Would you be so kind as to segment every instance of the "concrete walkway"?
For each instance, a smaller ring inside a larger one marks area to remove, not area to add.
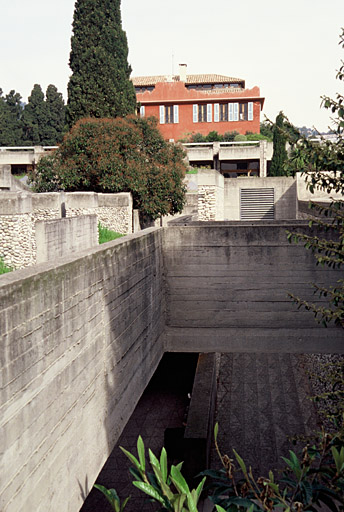
[[[251,466],[255,476],[267,476],[269,470],[284,467],[281,456],[289,456],[288,450],[293,448],[288,439],[296,434],[300,435],[309,434],[316,428],[316,415],[314,406],[308,397],[311,393],[302,354],[247,353],[221,354],[216,419],[219,424],[219,443],[222,454],[226,453],[233,459],[232,447],[244,458],[247,466]],[[212,467],[221,466],[214,449],[212,455]]]
[[[288,436],[310,433],[316,426],[315,410],[312,403],[307,397],[311,393],[302,354],[276,354],[236,353],[221,355],[218,387],[216,420],[219,424],[219,443],[222,452],[232,457],[232,447],[236,450],[252,468],[255,476],[266,475],[270,469],[281,467],[282,463],[280,457],[288,455],[290,447]],[[121,497],[132,496],[125,512],[145,512],[158,510],[158,505],[147,502],[144,495],[132,486],[128,470],[131,465],[119,449],[120,444],[136,454],[136,443],[139,433],[144,438],[145,444],[157,454],[163,445],[165,428],[181,426],[187,404],[187,390],[190,384],[186,367],[179,366],[176,358],[176,366],[163,366],[144,393],[121,437],[99,476],[97,482],[104,485],[115,488]],[[98,490],[92,490],[82,509],[82,512],[110,512],[111,508]],[[211,467],[221,467],[214,449],[213,449]],[[173,354],[177,358],[182,354]]]

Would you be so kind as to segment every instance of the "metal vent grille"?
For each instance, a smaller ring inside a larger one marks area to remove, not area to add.
[[[275,218],[274,199],[274,188],[253,188],[251,189],[240,189],[240,220],[272,220]]]

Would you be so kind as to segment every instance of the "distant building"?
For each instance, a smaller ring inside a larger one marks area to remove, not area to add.
[[[158,125],[165,139],[176,141],[187,136],[192,133],[200,133],[205,135],[214,130],[221,134],[231,131],[236,131],[242,134],[247,132],[260,133],[260,114],[265,100],[260,95],[259,87],[245,89],[245,83],[243,79],[214,74],[186,75],[186,65],[182,64],[179,67],[179,75],[173,76],[153,76],[133,77],[132,81],[136,90],[137,100],[140,104],[140,116],[145,117],[155,116],[158,120]]]

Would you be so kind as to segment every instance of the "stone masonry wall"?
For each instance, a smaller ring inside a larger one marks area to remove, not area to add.
[[[37,263],[37,252],[35,230],[36,222],[61,218],[61,203],[65,203],[67,217],[91,215],[96,215],[99,222],[109,229],[125,234],[132,232],[132,199],[130,193],[112,194],[80,193],[45,193],[41,194],[21,193],[3,193],[1,195],[0,220],[0,254],[7,265],[16,269],[24,268]]]
[[[164,324],[164,308],[162,274],[162,231],[155,228],[79,253],[77,257],[62,258],[57,266],[52,263],[45,263],[0,276],[0,330],[2,338],[0,352],[0,425],[2,452],[0,459],[0,511],[5,512],[31,511],[40,512],[55,511],[77,512],[90,489],[156,368],[163,353],[163,348],[159,340]]]

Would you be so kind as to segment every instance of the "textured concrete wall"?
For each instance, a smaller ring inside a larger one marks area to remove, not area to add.
[[[161,240],[162,230],[150,229],[139,235],[130,235],[124,240],[110,242],[99,247],[61,261],[58,266],[48,263],[0,276],[1,385],[0,410],[0,425],[2,453],[0,460],[0,511],[5,512],[31,511],[42,512],[59,510],[77,512],[83,502],[82,495],[90,490],[99,471],[109,454],[162,356],[163,348],[158,340],[164,324],[163,303]]]
[[[324,328],[316,323],[312,314],[302,309],[298,310],[286,294],[291,292],[313,302],[317,300],[309,283],[328,284],[341,277],[341,272],[315,265],[315,259],[310,251],[306,251],[302,245],[288,244],[286,230],[295,227],[307,231],[307,224],[300,221],[282,223],[262,221],[258,223],[192,223],[188,226],[172,226],[165,232],[164,245],[166,281],[167,326],[165,332],[166,351],[221,352],[258,350],[275,351],[344,351],[343,329],[335,327]]]
[[[275,220],[297,219],[297,213],[296,179],[289,177],[270,177],[264,178],[247,177],[243,178],[237,178],[225,179],[224,192],[225,199],[224,204],[224,220],[240,220],[240,189],[261,188],[273,188],[275,200]]]
[[[64,218],[59,220],[41,221],[37,222],[35,226],[35,230],[37,253],[37,263],[48,261],[90,248],[94,247],[98,245],[98,236],[97,215],[84,215],[77,217]]]

